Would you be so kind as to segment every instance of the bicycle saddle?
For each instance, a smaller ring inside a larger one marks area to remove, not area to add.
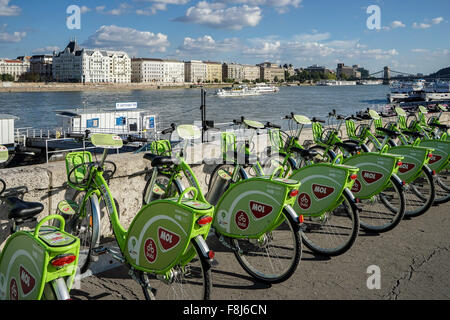
[[[243,158],[246,164],[252,164],[257,162],[258,161],[258,157],[256,155],[243,153],[244,152],[230,151],[226,153],[226,160],[242,161]]]
[[[430,126],[440,128],[438,129],[444,130],[448,130],[450,127],[450,126],[443,124],[431,123]]]
[[[359,145],[350,143],[336,143],[336,146],[340,147],[344,149],[350,153],[355,153],[361,151],[362,148]]]
[[[317,156],[318,154],[318,152],[313,150],[305,149],[293,148],[293,151],[297,152],[302,158],[306,160],[310,160]]]
[[[171,166],[174,165],[176,163],[177,159],[170,157],[165,156],[161,156],[153,154],[148,153],[144,155],[144,159],[151,161],[152,168],[153,167]]]
[[[399,132],[387,129],[382,127],[379,127],[375,129],[377,130],[384,133],[390,137],[397,137],[401,135]]]
[[[419,132],[406,130],[403,130],[402,133],[411,137],[416,138],[424,138],[425,136],[424,134]]]
[[[19,220],[28,220],[36,216],[43,211],[44,207],[43,204],[35,202],[26,202],[18,198],[12,197],[6,199],[9,209],[8,219]]]

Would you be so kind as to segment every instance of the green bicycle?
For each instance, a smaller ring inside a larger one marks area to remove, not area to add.
[[[435,130],[435,128],[445,129],[447,126],[436,123],[436,118],[431,118],[431,122],[425,118],[429,111],[424,107],[420,105],[418,115],[412,113],[408,116],[402,108],[396,108],[395,110],[398,116],[397,122],[387,124],[388,128],[402,132],[397,143],[401,145],[409,145],[426,147],[434,149],[432,156],[429,160],[428,165],[430,169],[434,171],[434,178],[436,190],[436,196],[434,204],[439,204],[444,203],[450,200],[450,176],[449,172],[450,154],[450,141],[447,140],[446,131]],[[435,126],[429,126],[428,123],[433,123]]]
[[[231,161],[225,157],[227,163],[218,165],[211,176],[208,196],[215,199],[217,191],[222,192],[222,186],[228,186],[221,182],[225,176],[234,184],[247,179],[246,167],[251,167],[257,176],[267,174],[284,179],[300,181],[299,193],[293,207],[294,211],[303,214],[304,222],[302,226],[302,241],[309,249],[318,254],[330,256],[340,255],[349,250],[357,238],[359,226],[359,221],[355,199],[349,190],[352,186],[357,168],[332,164],[313,164],[315,154],[306,150],[302,151],[302,156],[313,165],[291,171],[271,157],[259,163],[259,159],[250,153],[249,148],[250,140],[245,143],[245,152],[231,152]],[[271,123],[263,124],[259,122],[243,119],[243,121],[234,120],[235,124],[244,125],[245,129],[252,130],[269,129],[268,138],[272,139],[272,131],[280,127]],[[241,162],[235,161],[242,158]]]
[[[287,280],[296,270],[301,258],[302,249],[300,234],[301,217],[292,208],[298,192],[299,183],[293,180],[264,176],[232,183],[230,177],[224,172],[220,177],[225,186],[216,201],[213,225],[214,232],[222,244],[233,252],[237,260],[246,272],[259,281],[267,283],[277,283]],[[143,156],[152,163],[153,171],[148,190],[157,195],[147,199],[166,198],[172,195],[173,189],[177,195],[189,195],[188,191],[194,188],[198,193],[199,198],[205,200],[211,198],[204,196],[199,183],[193,171],[184,158],[185,151],[189,142],[201,136],[199,128],[189,125],[180,125],[176,129],[171,128],[166,131],[175,133],[185,141],[184,146],[173,156],[161,156],[149,153]],[[168,181],[161,185],[157,183],[157,178],[163,174],[167,175]],[[185,189],[181,180],[182,176],[186,178],[190,188]]]
[[[19,226],[23,224],[36,221],[36,217],[44,208],[43,204],[27,202],[15,197],[1,197],[6,189],[6,183],[0,178],[0,201],[4,201],[8,206],[8,218],[12,221],[11,236],[7,239],[4,249],[0,253],[0,300],[69,300],[77,269],[77,262],[80,244],[78,239],[64,232],[64,219],[59,215],[52,215],[41,220],[33,230],[29,231],[20,230]],[[0,145],[0,162],[8,160],[8,150]],[[59,220],[62,228],[58,228],[43,225],[51,220]],[[65,201],[58,206],[64,209]]]
[[[304,155],[310,153],[316,154],[314,162],[337,162],[342,164],[359,168],[359,172],[351,191],[358,200],[360,227],[366,231],[379,233],[389,231],[396,227],[403,218],[405,211],[405,200],[402,182],[396,174],[403,157],[391,154],[369,153],[360,153],[361,149],[355,143],[345,142],[340,139],[340,128],[345,118],[332,112],[329,117],[334,117],[339,121],[337,127],[323,130],[322,124],[326,122],[315,118],[311,120],[304,116],[291,114],[284,118],[289,121],[289,127],[294,134],[290,135],[285,132],[274,133],[277,152],[269,159],[286,168],[285,172],[294,171],[300,167],[310,165]],[[302,131],[305,125],[313,125],[314,139],[317,145],[311,147],[307,150],[299,143]],[[297,128],[293,130],[296,123]]]
[[[176,198],[156,201],[144,206],[136,215],[127,231],[121,226],[115,202],[104,176],[104,166],[109,149],[116,149],[122,147],[123,143],[119,136],[104,134],[93,134],[90,139],[93,145],[104,150],[102,158],[99,162],[93,162],[90,152],[79,152],[67,154],[66,159],[69,186],[84,192],[77,203],[71,202],[73,212],[64,215],[68,232],[81,238],[81,247],[83,254],[80,258],[80,265],[89,264],[92,255],[107,253],[130,269],[129,275],[141,285],[146,299],[209,299],[212,291],[211,262],[215,253],[209,249],[205,241],[211,226],[214,208],[203,199],[193,188],[187,189]],[[100,234],[100,215],[99,198],[104,202],[120,252],[107,248],[97,247]],[[184,195],[191,191],[194,195],[192,199],[186,199]]]
[[[433,177],[433,171],[429,168],[428,164],[432,156],[433,148],[420,146],[402,145],[398,145],[393,141],[401,136],[401,132],[383,127],[382,117],[374,110],[369,110],[370,121],[369,124],[363,123],[355,128],[355,123],[351,124],[347,123],[347,134],[352,142],[362,147],[363,151],[368,152],[375,152],[397,154],[403,156],[402,164],[399,169],[397,174],[404,184],[404,189],[406,201],[406,208],[405,217],[417,217],[427,212],[434,202],[436,194],[435,185]],[[373,125],[375,126],[376,134],[371,133],[371,129]]]

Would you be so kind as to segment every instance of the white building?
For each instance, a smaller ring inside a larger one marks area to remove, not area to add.
[[[185,82],[201,83],[206,81],[207,79],[207,66],[204,62],[195,60],[193,60],[185,62]]]
[[[21,60],[17,59],[13,60],[5,59],[0,59],[0,75],[5,74],[12,75],[10,76],[14,77],[14,81],[17,81],[20,77],[21,75],[30,71],[30,64],[29,60],[25,59]]]
[[[75,41],[71,41],[63,52],[54,53],[53,60],[53,77],[56,81],[63,82],[101,83],[127,83],[131,82],[131,60],[126,52],[116,51],[94,50],[80,48]]]
[[[167,60],[148,58],[136,58],[131,61],[132,69],[132,82],[146,83],[150,82],[161,83],[184,83],[184,63],[179,61],[173,60]]]

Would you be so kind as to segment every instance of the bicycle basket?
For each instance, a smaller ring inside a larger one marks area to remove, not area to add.
[[[87,187],[85,178],[87,177],[89,164],[92,162],[92,153],[85,151],[80,152],[75,152],[67,154],[65,159],[66,163],[66,168],[68,180],[68,185],[72,188],[82,191],[86,189]]]
[[[330,145],[334,144],[335,137],[339,135],[335,129],[326,129],[322,134],[323,138],[321,139],[323,144]]]
[[[358,126],[356,130],[355,136],[359,138],[362,138],[364,136],[365,132],[367,132],[369,129],[369,125],[365,124],[362,124]]]
[[[158,141],[153,141],[150,145],[150,149],[151,153],[160,156],[171,156],[172,154],[172,149],[170,141],[166,140],[160,140]]]

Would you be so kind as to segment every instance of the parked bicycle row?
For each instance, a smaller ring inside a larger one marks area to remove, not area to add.
[[[58,206],[58,214],[44,218],[33,231],[19,230],[22,224],[33,220],[43,209],[42,204],[25,202],[14,197],[0,197],[10,207],[8,218],[13,220],[11,234],[0,256],[0,299],[68,299],[77,268],[84,274],[99,254],[109,254],[128,267],[130,276],[140,284],[146,299],[210,299],[214,280],[211,275],[212,261],[218,258],[208,245],[209,237],[214,236],[233,253],[244,270],[254,278],[265,283],[278,283],[288,280],[301,266],[302,244],[318,255],[333,256],[344,254],[356,243],[360,228],[373,233],[392,232],[406,217],[413,218],[428,212],[431,206],[450,201],[449,161],[450,155],[449,127],[439,121],[446,108],[440,106],[440,113],[429,117],[425,108],[420,108],[418,114],[408,114],[401,108],[396,109],[398,120],[384,124],[381,116],[373,110],[368,111],[370,119],[341,115],[331,112],[326,121],[292,113],[283,118],[291,130],[284,132],[279,124],[263,123],[243,118],[234,121],[232,125],[252,133],[241,142],[233,131],[221,133],[221,158],[210,176],[207,193],[203,191],[194,171],[184,158],[190,143],[201,137],[201,129],[192,125],[174,125],[163,132],[169,139],[152,142],[144,158],[151,162],[151,176],[143,188],[143,205],[127,230],[121,225],[113,191],[109,187],[105,167],[109,149],[122,148],[123,142],[119,136],[104,134],[93,134],[87,137],[95,147],[104,149],[101,161],[94,161],[91,153],[86,151],[71,153],[66,156],[68,187],[77,191],[72,199],[62,201]],[[101,246],[101,203],[104,203],[119,251]],[[262,129],[269,135],[270,145],[263,154],[253,154],[252,142]],[[313,141],[301,143],[304,126],[312,126]],[[170,138],[174,133],[184,142],[175,150]],[[7,158],[7,148],[0,148],[0,161]],[[0,196],[8,186],[0,178]]]

